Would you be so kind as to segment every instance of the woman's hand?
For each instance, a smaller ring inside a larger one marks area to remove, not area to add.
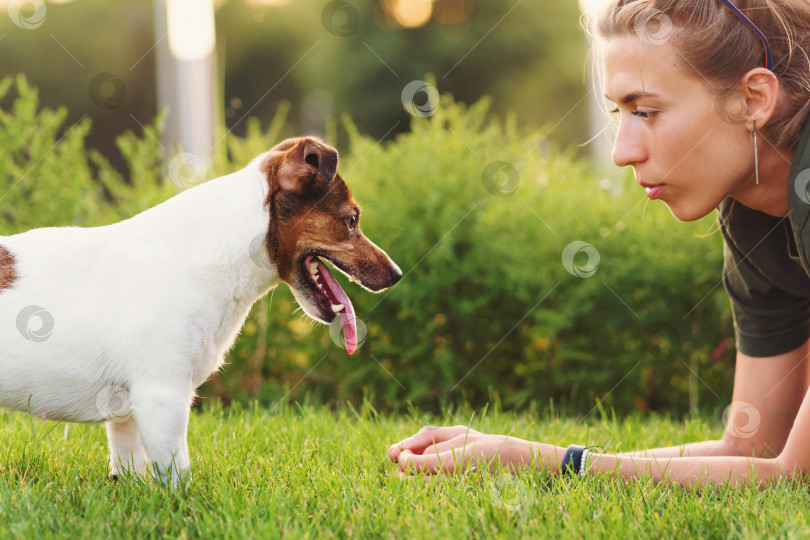
[[[533,446],[530,442],[510,436],[484,434],[461,425],[450,427],[425,426],[414,435],[390,446],[387,453],[391,460],[398,463],[399,472],[406,474],[424,473],[429,474],[444,473],[451,474],[481,467],[487,466],[493,469],[498,462],[505,467],[514,468],[531,464]],[[537,444],[536,451],[540,450]]]

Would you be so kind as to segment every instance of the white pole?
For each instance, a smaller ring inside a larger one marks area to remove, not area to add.
[[[214,143],[215,87],[215,41],[213,0],[155,0],[155,36],[158,41],[157,50],[157,68],[158,108],[168,107],[169,111],[164,139],[168,155],[172,155],[179,150],[194,155],[207,165],[211,164]]]
[[[587,82],[588,86],[593,89],[588,99],[589,119],[588,140],[592,140],[588,146],[593,168],[610,179],[614,178],[618,169],[613,165],[611,157],[612,149],[612,131],[604,129],[609,125],[609,120],[605,113],[604,106],[601,102],[598,73],[602,66],[597,64],[597,59],[589,54],[589,60]],[[593,18],[608,0],[579,0],[581,11]],[[618,179],[614,182],[610,180],[613,185],[608,187],[615,191],[620,190]]]

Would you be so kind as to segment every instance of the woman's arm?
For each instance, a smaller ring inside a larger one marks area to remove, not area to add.
[[[649,449],[617,454],[624,457],[754,456],[765,457],[776,457],[783,449],[807,389],[807,358],[810,347],[806,344],[783,355],[755,358],[737,352],[733,397],[725,432],[722,439],[654,449]]]
[[[535,462],[538,470],[558,473],[567,448],[500,435],[483,434],[462,426],[424,429],[414,436],[389,448],[389,457],[398,463],[399,472],[403,475],[444,473],[451,474],[481,467],[489,467],[494,470],[496,462],[509,469],[523,468]],[[587,473],[613,475],[625,478],[648,477],[657,483],[664,482],[692,487],[729,482],[736,486],[755,479],[761,488],[787,474],[806,470],[808,459],[798,452],[799,461],[783,455],[773,459],[736,456],[659,458],[632,457],[604,454],[589,454]],[[406,441],[429,439],[435,441],[422,451]],[[810,428],[810,403],[806,408],[807,424]],[[805,429],[806,442],[810,445],[810,429]]]
[[[656,483],[665,482],[691,487],[727,483],[736,486],[755,479],[760,487],[764,487],[790,472],[790,466],[779,457],[773,458],[757,458],[738,456],[714,456],[659,458],[624,457],[609,455],[597,455],[589,460],[588,474],[608,473],[627,478],[643,476],[652,478]]]
[[[723,440],[749,455],[760,452],[777,456],[772,458],[734,457],[687,457],[667,459],[608,456],[597,456],[591,461],[590,472],[617,472],[627,478],[641,474],[649,475],[657,481],[667,481],[689,486],[728,481],[735,485],[755,477],[761,487],[781,477],[810,472],[810,394],[806,393],[807,385],[806,361],[808,354],[808,344],[781,356],[767,358],[753,358],[738,354],[738,371],[735,377],[734,403],[747,401],[753,409],[746,413],[744,405],[732,410]],[[733,423],[735,412],[747,418],[737,420],[737,430]]]
[[[805,395],[807,377],[805,370],[808,344],[783,355],[767,358],[752,358],[738,353],[735,381],[734,400],[725,434],[721,440],[647,451],[647,457],[636,454],[590,454],[588,474],[613,474],[626,478],[645,476],[657,482],[667,482],[690,486],[699,486],[730,481],[734,486],[754,478],[761,487],[783,476],[810,471],[810,395]],[[389,448],[389,457],[397,462],[401,473],[447,473],[460,472],[472,466],[493,465],[497,461],[509,468],[525,467],[534,462],[540,470],[559,472],[566,448],[500,435],[486,435],[461,425],[447,428],[428,427]],[[774,458],[753,457],[761,452]],[[681,456],[681,448],[687,449],[690,454]],[[727,455],[711,454],[725,450]]]

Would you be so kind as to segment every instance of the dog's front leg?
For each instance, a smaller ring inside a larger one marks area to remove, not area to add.
[[[193,397],[190,382],[184,382],[173,385],[167,382],[133,385],[131,392],[133,407],[133,414],[144,446],[156,478],[164,485],[169,483],[173,486],[190,478],[190,461],[187,440],[187,433],[191,402]]]
[[[106,423],[110,452],[111,475],[114,480],[126,470],[136,474],[141,474],[146,471],[148,463],[147,455],[142,443],[134,417],[130,416],[122,420],[111,420]]]

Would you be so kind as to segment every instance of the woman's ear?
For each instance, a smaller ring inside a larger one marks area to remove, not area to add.
[[[749,117],[746,123],[746,127],[753,132],[755,120],[757,130],[762,129],[768,122],[772,116],[777,105],[779,97],[779,83],[774,73],[767,69],[760,67],[747,72],[740,82],[740,87],[749,105]]]

